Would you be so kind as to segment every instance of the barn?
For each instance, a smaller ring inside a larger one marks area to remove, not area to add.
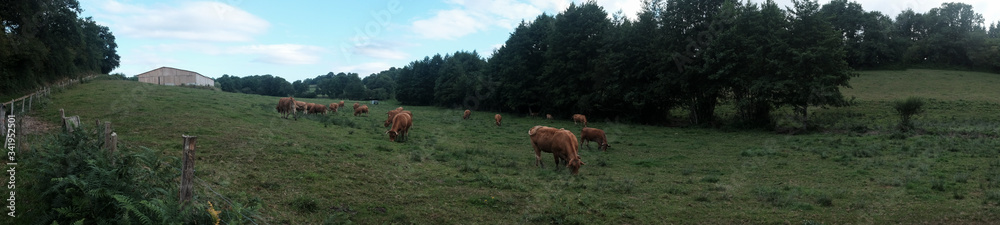
[[[207,77],[196,72],[169,67],[161,67],[150,71],[136,75],[140,82],[171,86],[176,85],[193,85],[214,86],[215,83],[213,79]]]

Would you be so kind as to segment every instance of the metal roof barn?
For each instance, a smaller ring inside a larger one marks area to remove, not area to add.
[[[140,82],[171,86],[178,85],[193,85],[214,86],[215,83],[213,79],[207,77],[196,72],[168,67],[161,67],[150,71],[136,75]]]

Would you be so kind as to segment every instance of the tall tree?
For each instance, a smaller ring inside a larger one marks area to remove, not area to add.
[[[435,83],[434,103],[438,105],[448,107],[463,106],[467,105],[466,101],[480,101],[476,97],[481,97],[488,83],[485,76],[485,61],[475,51],[471,52],[465,52],[459,51],[447,59],[441,68],[440,73]]]
[[[819,5],[815,0],[793,0],[794,9],[787,39],[791,53],[787,59],[788,64],[782,67],[784,74],[789,76],[781,89],[785,91],[778,96],[782,103],[791,105],[804,123],[808,124],[808,110],[809,106],[839,105],[843,104],[844,100],[839,87],[849,87],[849,79],[857,75],[850,68],[844,58],[845,54],[841,35],[818,13]]]
[[[721,28],[729,26],[728,15],[719,15],[721,7],[727,0],[668,0],[662,12],[663,17],[664,36],[668,47],[664,50],[675,53],[670,58],[675,64],[677,71],[664,71],[674,84],[670,86],[682,89],[683,97],[690,112],[689,118],[692,123],[699,124],[715,121],[715,116],[714,112],[719,100],[723,87],[717,77],[711,76],[713,72],[704,67],[705,63],[705,50],[711,48],[711,44]]]
[[[600,58],[599,49],[603,47],[604,36],[610,25],[607,14],[602,7],[593,2],[586,2],[578,6],[574,2],[563,12],[556,16],[552,33],[548,37],[549,47],[545,53],[545,65],[540,78],[542,85],[548,88],[548,95],[541,101],[553,108],[553,112],[559,114],[569,114],[573,112],[587,112],[591,105],[591,98],[589,94],[594,87],[593,79],[600,75],[593,72]]]
[[[499,86],[495,98],[500,103],[496,106],[504,110],[512,110],[523,112],[532,110],[539,111],[553,109],[542,103],[546,87],[541,84],[541,75],[546,64],[545,54],[550,46],[549,37],[553,30],[555,18],[543,13],[537,17],[531,23],[521,22],[507,40],[503,46],[496,50],[488,61],[488,71],[498,80]]]

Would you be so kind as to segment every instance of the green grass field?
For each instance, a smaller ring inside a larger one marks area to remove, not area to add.
[[[183,134],[198,136],[196,177],[231,201],[242,204],[261,203],[260,219],[270,224],[316,224],[325,222],[448,224],[671,224],[675,223],[860,224],[914,223],[985,224],[1000,221],[1000,85],[1000,75],[953,71],[913,70],[862,72],[843,93],[857,98],[851,107],[816,109],[811,117],[821,131],[792,136],[768,131],[733,131],[729,129],[677,128],[623,124],[592,117],[589,126],[606,130],[611,146],[606,153],[581,145],[580,153],[585,163],[576,177],[566,169],[554,170],[551,154],[542,154],[547,167],[538,169],[526,131],[535,124],[569,129],[579,136],[580,127],[561,114],[554,121],[504,113],[503,128],[493,125],[493,112],[473,112],[471,120],[461,120],[462,109],[403,106],[414,113],[414,124],[408,142],[390,143],[382,125],[386,112],[400,105],[387,101],[372,106],[368,117],[353,117],[349,112],[282,120],[273,108],[278,98],[119,81],[94,81],[53,94],[52,100],[33,116],[54,124],[60,107],[92,126],[94,119],[113,122],[123,145],[148,147],[178,158]],[[912,96],[928,98],[927,111],[914,118],[918,132],[900,133],[893,128],[898,121],[890,102]],[[202,185],[198,185],[195,201],[224,202]],[[327,105],[332,99],[297,99]],[[779,122],[789,115],[786,109],[775,112]]]

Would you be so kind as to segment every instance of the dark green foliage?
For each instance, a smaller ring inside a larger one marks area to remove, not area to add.
[[[23,164],[33,165],[24,173],[28,178],[27,185],[41,188],[33,189],[25,195],[37,196],[38,202],[24,201],[19,207],[39,209],[20,211],[28,214],[22,216],[37,224],[57,223],[68,224],[78,221],[137,224],[158,224],[177,223],[189,219],[193,215],[179,214],[177,200],[170,198],[176,195],[176,185],[171,179],[177,174],[166,160],[154,151],[148,149],[119,151],[113,154],[99,148],[102,143],[85,131],[49,137],[43,149],[26,156],[27,161]]]
[[[544,14],[518,25],[504,44],[491,55],[482,69],[481,60],[470,60],[461,54],[427,57],[396,71],[398,90],[394,96],[405,105],[433,105],[526,113],[541,113],[563,118],[575,113],[587,114],[592,121],[619,120],[658,124],[677,122],[670,110],[685,109],[692,124],[714,123],[719,103],[735,106],[736,127],[784,127],[771,116],[775,110],[791,107],[797,116],[794,127],[810,131],[810,110],[815,107],[848,105],[841,91],[856,74],[853,69],[900,68],[915,65],[934,67],[953,67],[1000,71],[1000,38],[995,24],[984,28],[982,18],[965,3],[946,3],[923,14],[907,10],[892,18],[879,12],[867,11],[857,2],[837,0],[824,5],[812,0],[794,1],[794,7],[784,8],[771,1],[760,3],[717,0],[647,0],[635,19],[627,19],[619,13],[608,17],[604,9],[592,2],[571,5],[565,11],[554,16]]]
[[[900,117],[899,129],[904,130],[909,130],[913,128],[913,124],[911,118],[915,115],[921,114],[924,111],[923,106],[925,103],[923,99],[916,97],[911,97],[902,101],[898,101],[893,103],[893,108]]]
[[[486,91],[486,86],[491,84],[486,80],[485,71],[486,61],[479,56],[475,51],[471,52],[462,52],[460,51],[444,58],[445,62],[440,71],[440,74],[435,82],[434,101],[436,105],[440,106],[449,107],[460,106],[460,108],[468,108],[472,107],[465,100],[473,100],[479,92],[481,97]]]
[[[3,31],[0,35],[0,95],[8,95],[31,91],[40,86],[62,80],[79,78],[92,73],[108,73],[119,66],[120,58],[116,52],[117,45],[113,33],[106,27],[98,24],[90,18],[79,18],[79,14],[82,10],[77,0],[43,0],[41,1],[4,1],[0,6],[0,27]]]
[[[265,95],[271,96],[282,97],[292,96],[296,91],[292,84],[287,81],[283,78],[270,75],[254,75],[241,78],[241,77],[226,75],[223,76],[215,80],[222,90],[228,92]]]
[[[28,187],[21,196],[29,196],[18,202],[18,216],[15,224],[73,224],[81,222],[88,224],[179,224],[190,223],[207,224],[215,222],[206,211],[209,207],[207,203],[198,199],[215,199],[211,197],[197,197],[182,210],[177,199],[177,182],[179,159],[161,156],[158,152],[147,148],[132,149],[122,145],[115,154],[101,148],[102,139],[85,129],[71,134],[64,133],[47,137],[42,148],[36,151],[28,151],[23,156],[23,164],[32,166],[19,173],[24,180],[18,182]],[[223,201],[216,202],[213,210],[222,211],[221,217],[230,224],[238,224],[248,220],[245,216],[254,216],[260,205],[258,198],[246,207],[241,204],[222,206]]]

